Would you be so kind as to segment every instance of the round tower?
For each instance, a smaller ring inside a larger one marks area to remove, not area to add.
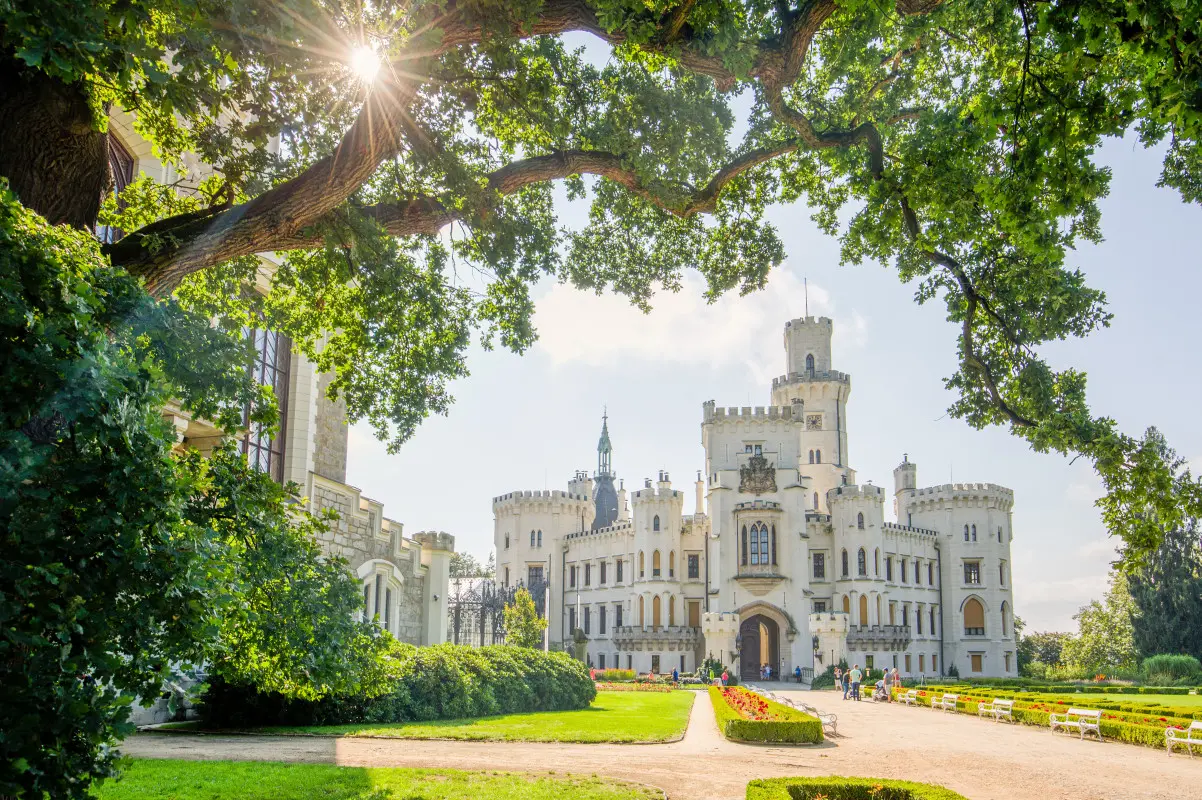
[[[894,514],[899,524],[910,526],[912,522],[905,510],[907,505],[906,499],[913,496],[917,488],[917,471],[916,464],[908,461],[908,454],[903,454],[903,462],[896,467],[893,472],[894,480]]]
[[[834,611],[847,611],[852,629],[883,624],[886,605],[883,559],[883,512],[884,492],[882,488],[870,485],[836,487],[827,491],[827,502],[830,508],[835,585]]]
[[[682,569],[681,535],[684,492],[672,489],[668,473],[660,470],[657,483],[647,479],[643,488],[632,493],[632,519],[634,531],[634,564],[635,594],[642,599],[643,616],[640,624],[648,628],[683,624],[683,598],[673,596],[679,585],[679,576]],[[633,624],[639,625],[639,600],[635,599],[633,607]]]

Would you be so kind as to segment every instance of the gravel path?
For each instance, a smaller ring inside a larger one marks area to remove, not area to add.
[[[834,691],[798,692],[810,705],[839,714],[839,735],[818,746],[756,746],[727,742],[719,733],[707,695],[699,692],[683,741],[657,745],[553,744],[306,737],[262,737],[139,733],[126,741],[122,749],[129,756],[160,758],[261,760],[331,763],[350,766],[392,766],[592,774],[648,784],[664,789],[672,800],[742,800],[747,780],[760,777],[833,774],[907,779],[945,785],[973,800],[1167,800],[1202,799],[1202,759],[1166,755],[1164,751],[1112,742],[1100,744],[1025,726],[990,723],[963,715],[845,700]]]

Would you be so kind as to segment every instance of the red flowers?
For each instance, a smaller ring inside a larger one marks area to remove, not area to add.
[[[744,719],[759,721],[774,721],[778,718],[770,709],[767,701],[755,694],[739,687],[726,687],[721,690],[725,702]]]

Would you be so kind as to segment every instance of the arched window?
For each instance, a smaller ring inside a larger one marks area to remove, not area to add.
[[[965,542],[968,542],[970,534],[969,531],[969,526],[966,524],[964,527],[963,537]]]
[[[869,607],[868,602],[868,598],[866,594],[861,594],[859,601],[859,624],[862,626],[869,626],[869,617],[868,613]]]
[[[857,516],[857,528],[863,530],[865,527],[864,518],[864,514],[860,511]]]
[[[858,575],[862,577],[867,576],[866,553],[864,548],[859,548],[857,556],[857,563]]]
[[[536,547],[536,531],[531,529],[530,534],[530,547]]]
[[[815,461],[815,453],[813,449],[809,450],[809,463],[814,465]]]
[[[776,549],[776,538],[775,525],[771,525],[771,564],[775,565],[777,562]]]
[[[1008,604],[1004,601],[1001,606],[1001,631],[1003,636],[1007,636],[1009,631],[1008,626]]]
[[[963,607],[964,627],[965,635],[985,635],[985,618],[983,606],[978,599],[971,597],[965,603]]]
[[[1002,544],[1003,541],[1003,530],[1001,526],[999,526],[997,532],[997,541]]]
[[[749,562],[748,550],[749,551],[747,526],[745,524],[742,528],[741,537],[741,564],[746,566]]]
[[[638,619],[640,627],[645,627],[645,598],[641,595],[638,600]]]
[[[657,628],[661,626],[661,597],[657,595],[652,598],[652,623],[653,627]]]
[[[675,599],[674,595],[670,595],[668,603],[668,626],[675,626]]]
[[[771,546],[768,526],[760,521],[752,524],[750,531],[750,565],[768,565],[771,561]]]
[[[971,527],[971,538],[973,542],[977,542],[977,529],[974,523]]]
[[[822,463],[821,452],[820,448],[819,450],[818,448],[815,452],[816,463]]]
[[[669,558],[669,578],[674,577],[675,569],[675,555],[674,551],[670,551]]]
[[[661,560],[660,551],[658,550],[653,551],[652,564],[652,570],[653,578],[661,577]]]
[[[849,575],[848,556],[846,549],[841,550],[841,557],[842,577],[846,578]]]
[[[812,354],[807,354],[806,361],[806,369],[808,373],[812,376],[815,371],[815,362],[814,358]]]
[[[540,547],[542,546],[543,535],[541,530],[537,530],[537,546]]]
[[[879,578],[880,572],[880,555],[879,548],[874,549],[874,575]]]
[[[652,527],[653,531],[660,531],[660,518],[657,514],[653,518],[653,522]]]
[[[818,492],[813,492],[813,507],[815,511],[818,511],[819,505],[819,496]]]
[[[504,543],[505,549],[509,549],[510,545],[510,534],[506,532],[504,539]]]
[[[643,551],[639,551],[639,577],[641,578],[645,577],[645,555]]]
[[[843,613],[850,614],[850,600],[848,595],[844,595],[842,599],[842,605]]]

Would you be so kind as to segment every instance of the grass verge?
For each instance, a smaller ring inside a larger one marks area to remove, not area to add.
[[[672,741],[684,735],[695,693],[674,692],[600,692],[590,708],[574,711],[541,712],[466,719],[399,723],[370,723],[257,729],[263,733],[299,733],[338,736],[368,736],[389,738],[598,743],[636,743]]]
[[[94,790],[95,800],[314,800],[412,800],[419,797],[423,800],[658,800],[664,796],[656,789],[595,778],[521,775],[505,773],[391,768],[363,768],[267,762],[140,760],[130,761],[121,780],[107,781]]]

